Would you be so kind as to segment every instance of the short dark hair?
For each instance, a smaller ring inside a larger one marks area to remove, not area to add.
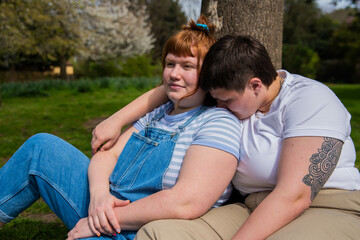
[[[220,88],[224,88],[228,90],[244,90],[249,80],[255,77],[259,78],[265,86],[269,86],[273,82],[277,75],[277,73],[265,48],[260,42],[253,38],[248,36],[232,36],[228,35],[221,38],[212,46],[205,57],[199,79],[200,87],[204,90],[208,90]]]

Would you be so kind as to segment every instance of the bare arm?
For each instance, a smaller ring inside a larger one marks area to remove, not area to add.
[[[138,119],[155,108],[165,103],[168,99],[163,86],[160,86],[145,93],[130,103],[96,126],[93,132],[93,136],[91,142],[92,150],[93,154],[96,153],[101,145],[104,144],[101,148],[101,150],[106,150],[115,144],[120,135],[122,128],[127,125]]]
[[[89,222],[92,229],[95,234],[105,233],[110,234],[115,233],[115,230],[120,231],[120,227],[116,218],[114,210],[113,210],[115,206],[123,206],[125,203],[111,195],[109,189],[109,178],[116,164],[119,155],[133,132],[137,131],[132,125],[123,132],[114,146],[109,150],[97,152],[89,163],[88,174],[90,193],[89,216]]]
[[[213,148],[197,145],[193,145],[187,151],[177,183],[173,188],[161,191],[139,200],[131,203],[127,206],[115,208],[116,213],[122,229],[131,230],[136,230],[145,224],[153,220],[170,218],[185,219],[190,219],[198,217],[208,211],[221,195],[230,182],[235,172],[237,164],[237,159],[232,155],[224,151]]]
[[[185,219],[189,219],[198,217],[204,214],[217,200],[221,195],[231,180],[235,172],[237,164],[237,159],[231,154],[213,148],[196,145],[189,148],[186,154],[182,168],[176,185],[171,189],[161,191],[122,207],[116,207],[115,211],[122,230],[137,230],[146,223],[158,219],[174,218]],[[68,233],[68,240],[95,236],[97,232],[89,227],[89,219],[85,218],[80,220],[72,230]]]
[[[312,201],[328,179],[335,168],[341,153],[343,142],[339,140],[331,138],[315,137],[295,137],[284,140],[279,164],[277,185],[273,191],[252,213],[233,238],[233,240],[242,239],[265,239],[293,220],[309,207]],[[262,226],[259,230],[258,226]]]

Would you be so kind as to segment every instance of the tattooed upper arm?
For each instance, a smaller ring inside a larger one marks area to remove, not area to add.
[[[302,180],[305,184],[311,187],[311,200],[312,202],[318,193],[322,188],[334,170],[336,166],[340,156],[343,144],[343,141],[333,138],[325,137],[321,147],[318,152],[313,154],[310,160],[309,172]]]

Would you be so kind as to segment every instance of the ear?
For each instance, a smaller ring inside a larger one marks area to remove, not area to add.
[[[258,95],[261,91],[264,86],[262,82],[259,78],[253,78],[249,80],[248,85],[248,86],[252,92],[254,92],[255,95]]]

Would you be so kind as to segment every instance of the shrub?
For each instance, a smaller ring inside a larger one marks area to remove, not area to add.
[[[159,75],[161,74],[161,69],[160,62],[153,64],[151,63],[151,59],[149,56],[143,55],[139,55],[141,56],[134,56],[127,59],[121,64],[120,65],[121,71],[121,75],[127,77],[149,77]]]
[[[151,58],[146,55],[139,55],[124,59],[116,59],[96,62],[92,61],[81,61],[73,63],[75,76],[77,78],[96,78],[105,76],[108,77],[148,77],[157,76],[161,75],[162,70],[161,67],[160,62],[152,63]]]
[[[96,89],[101,88],[108,88],[116,90],[121,90],[126,89],[131,87],[137,89],[146,89],[151,88],[157,86],[160,82],[159,77],[146,78],[142,77],[136,78],[114,77],[105,77],[93,79],[86,78],[75,80],[70,81],[62,80],[47,80],[32,82],[13,82],[7,83],[3,83],[0,90],[3,98],[12,97],[44,97],[49,96],[49,91],[55,89],[72,89],[79,93],[90,92]]]
[[[294,45],[292,44],[284,44],[283,49],[283,68],[288,70],[290,72],[298,73],[304,76],[315,79],[317,75],[317,69],[319,62],[319,57],[317,53],[313,50],[305,45],[299,44]]]

